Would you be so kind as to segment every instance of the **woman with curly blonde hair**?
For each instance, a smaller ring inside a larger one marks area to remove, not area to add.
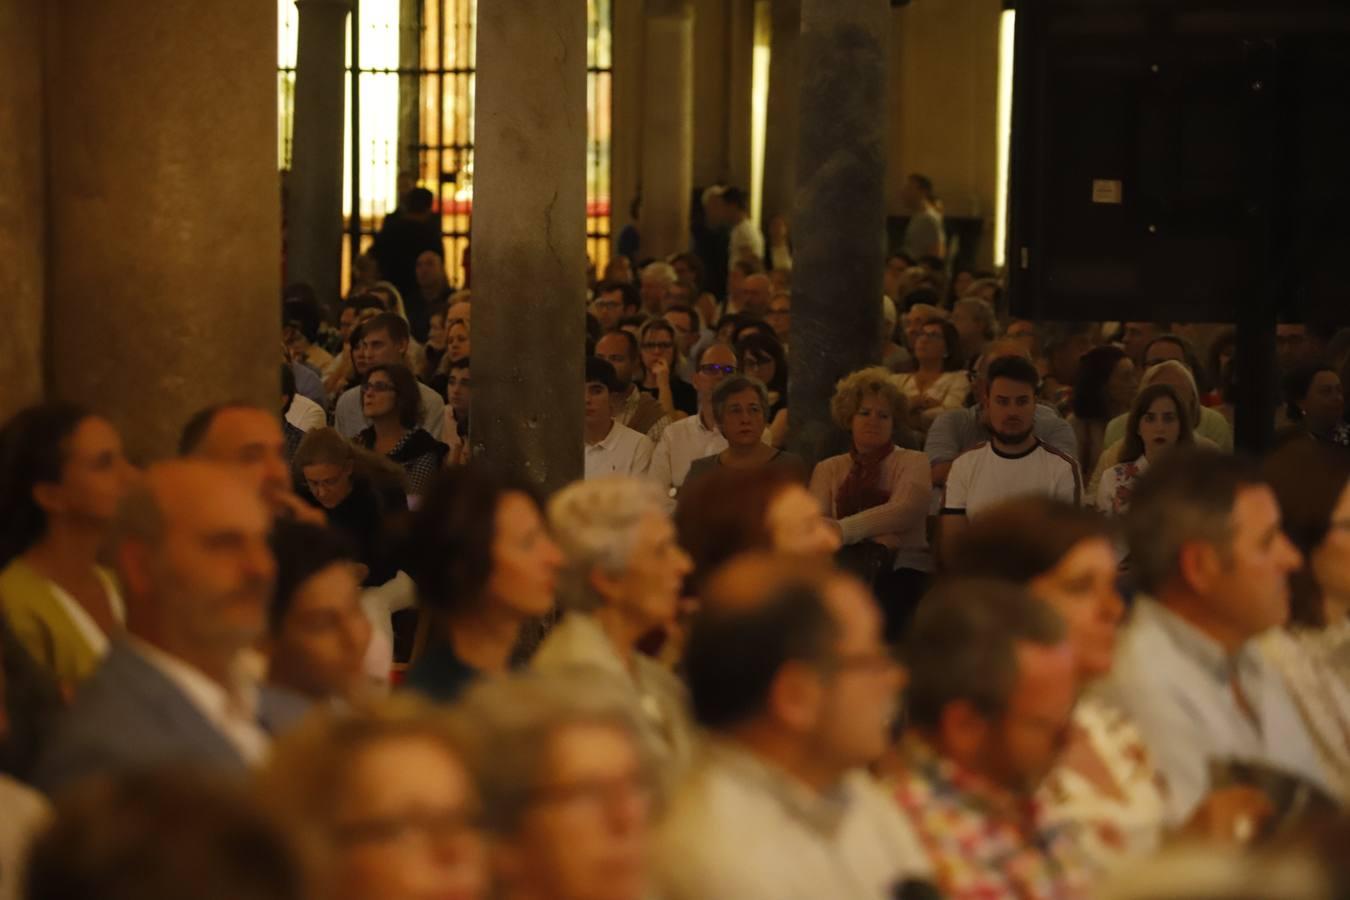
[[[893,441],[895,422],[905,419],[907,402],[888,369],[873,367],[854,372],[838,382],[830,407],[835,423],[852,437],[848,453],[822,460],[815,468],[809,488],[839,528],[842,544],[841,563],[871,580],[885,613],[887,640],[897,639],[910,610],[921,595],[933,567],[926,526],[931,494],[930,462],[923,452],[900,449]]]

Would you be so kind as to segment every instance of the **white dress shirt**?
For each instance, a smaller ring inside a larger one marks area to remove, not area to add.
[[[709,429],[704,425],[701,414],[685,418],[666,427],[652,457],[649,475],[663,488],[673,491],[683,484],[690,467],[695,460],[718,453],[728,448],[728,442],[717,428]]]
[[[327,417],[322,406],[310,399],[297,393],[292,398],[291,404],[285,415],[286,421],[294,427],[306,433],[317,428],[324,427],[327,423]]]
[[[584,454],[584,479],[590,479],[613,475],[647,476],[652,459],[654,446],[651,440],[644,435],[617,422],[613,422],[609,434],[599,442],[586,444]]]

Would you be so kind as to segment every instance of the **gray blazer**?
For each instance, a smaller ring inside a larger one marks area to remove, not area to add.
[[[171,681],[129,644],[115,640],[103,662],[80,688],[73,704],[62,716],[36,767],[34,782],[48,793],[87,776],[137,769],[179,765],[201,766],[229,773],[243,773],[247,765],[239,752]],[[292,725],[303,714],[307,702],[293,694],[264,686],[260,695],[259,724],[272,735]]]

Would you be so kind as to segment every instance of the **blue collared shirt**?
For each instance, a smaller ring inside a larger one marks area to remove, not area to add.
[[[1310,737],[1282,678],[1266,664],[1251,640],[1235,656],[1184,619],[1153,600],[1141,599],[1121,640],[1111,676],[1101,688],[1105,696],[1131,713],[1166,782],[1168,824],[1174,828],[1185,824],[1210,791],[1210,764],[1231,761],[1253,762],[1298,775],[1324,788],[1329,783]],[[1234,673],[1253,715],[1241,707],[1233,689]]]

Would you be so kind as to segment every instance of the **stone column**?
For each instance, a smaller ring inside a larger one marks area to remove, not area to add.
[[[287,224],[287,280],[309,282],[323,306],[335,305],[341,292],[343,164],[346,41],[352,0],[295,0],[299,15],[291,168],[288,178]]]
[[[887,0],[802,0],[802,18],[799,182],[794,219],[795,228],[792,333],[790,343],[790,415],[793,448],[812,464],[825,454],[837,430],[829,418],[829,402],[835,382],[848,372],[877,361],[884,254],[884,175]]]
[[[647,6],[642,123],[642,250],[644,256],[665,256],[686,250],[690,242],[689,217],[693,179],[693,113],[694,17],[688,0],[648,0]]]
[[[753,73],[753,61],[755,41],[755,0],[730,0],[726,5],[727,28],[728,82],[725,86],[727,109],[725,179],[728,184],[742,188],[748,196],[750,192]]]
[[[267,4],[219,0],[164,4],[130,0],[47,0],[47,88],[50,369],[53,396],[85,403],[108,416],[121,428],[131,453],[142,458],[171,454],[187,416],[205,405],[235,399],[278,407],[280,350],[279,303],[280,218],[276,153],[276,10]]]
[[[421,0],[400,0],[399,33],[400,37],[399,66],[402,71],[399,77],[398,162],[398,176],[410,175],[414,181],[420,180],[420,157],[418,147],[421,140],[420,127],[421,97],[421,76],[415,71],[420,69],[422,59]]]
[[[762,216],[765,226],[776,214],[791,218],[796,190],[801,84],[800,48],[802,0],[771,0],[771,49],[765,135],[765,152],[762,193]]]
[[[0,304],[6,312],[0,333],[0,424],[24,407],[41,399],[44,385],[43,370],[46,219],[45,202],[42,54],[43,36],[43,5],[19,0],[0,0],[0,134],[6,135],[6,150],[0,153],[0,267]]]
[[[613,253],[617,254],[618,238],[624,226],[629,222],[630,208],[639,191],[642,172],[643,46],[645,27],[642,0],[614,0],[612,7],[612,50],[613,74],[611,83],[612,99],[611,156],[611,232],[613,240]]]
[[[472,232],[474,311],[474,387],[471,441],[475,452],[553,491],[583,474],[583,365],[586,288],[585,266],[586,52],[587,6],[584,0],[479,0],[477,26],[475,187]]]

